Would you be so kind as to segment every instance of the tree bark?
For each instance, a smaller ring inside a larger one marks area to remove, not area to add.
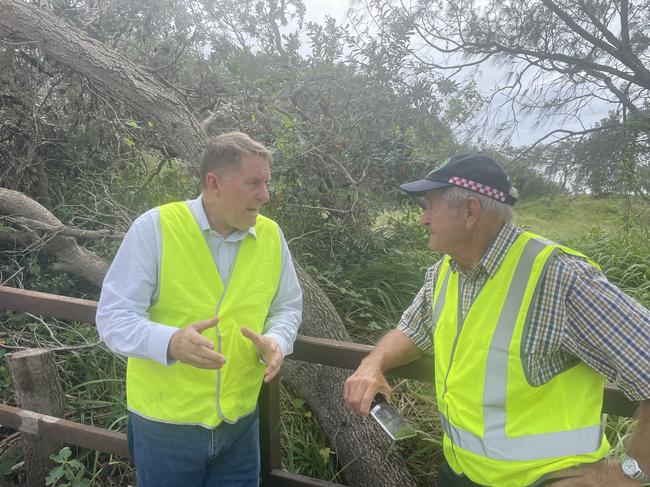
[[[46,349],[29,349],[8,355],[7,361],[11,374],[17,401],[22,408],[39,413],[57,417],[63,417],[64,409],[63,392],[60,385],[53,351]],[[49,458],[50,454],[56,452],[60,447],[59,442],[54,441],[40,437],[36,434],[23,433],[23,444],[25,459],[26,483],[27,487],[41,487],[53,463]]]
[[[157,120],[161,130],[176,147],[179,155],[193,162],[198,159],[204,140],[204,135],[199,123],[184,105],[168,90],[143,69],[52,15],[20,0],[0,0],[0,35],[16,40],[35,42],[40,49],[71,69],[85,76],[99,87],[106,95],[122,102],[142,116]],[[353,486],[407,487],[416,485],[402,458],[391,451],[385,437],[373,423],[350,414],[343,404],[342,393],[343,383],[349,372],[335,368],[287,361],[281,371],[286,383],[302,395],[318,418],[349,484]],[[345,340],[351,339],[325,292],[297,265],[299,277],[304,291],[304,318],[300,333],[317,337]],[[51,250],[57,258],[59,267],[98,286],[106,270],[106,263],[78,245],[72,237],[53,237]],[[14,205],[3,203],[8,190],[0,195],[0,214],[16,214],[54,226],[62,224],[44,208],[31,199],[22,212]],[[16,201],[27,196],[13,196]]]

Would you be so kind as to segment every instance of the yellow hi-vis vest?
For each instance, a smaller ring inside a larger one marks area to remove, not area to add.
[[[159,207],[162,236],[162,249],[159,300],[148,309],[150,320],[180,328],[196,322],[219,316],[218,326],[202,333],[214,342],[216,351],[223,354],[228,362],[219,370],[208,370],[177,362],[168,367],[152,360],[129,358],[127,370],[127,407],[142,416],[163,422],[179,424],[191,424],[214,427],[224,421],[232,423],[254,411],[265,369],[252,342],[240,334],[240,328],[243,324],[258,333],[262,333],[269,308],[277,290],[280,276],[282,253],[278,225],[270,219],[258,215],[254,236],[249,234],[242,241],[228,284],[224,287],[203,234],[185,202],[176,202]]]
[[[515,240],[495,274],[486,283],[472,304],[462,324],[459,319],[461,293],[459,289],[458,273],[451,270],[449,256],[444,258],[434,293],[433,310],[435,374],[436,395],[444,433],[443,444],[444,455],[452,469],[478,484],[500,487],[520,487],[532,485],[545,474],[581,463],[595,462],[609,453],[609,445],[603,433],[601,413],[604,388],[604,378],[582,363],[559,374],[543,385],[537,387],[529,385],[522,362],[522,338],[529,325],[531,305],[544,275],[548,260],[557,250],[576,255],[583,255],[525,231]]]

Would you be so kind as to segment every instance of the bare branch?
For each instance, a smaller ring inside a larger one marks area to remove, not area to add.
[[[604,42],[590,33],[580,26],[564,11],[560,8],[551,0],[542,0],[542,2],[560,18],[575,32],[594,45],[599,47],[620,61],[636,74],[631,77],[628,75],[620,77],[629,81],[633,81],[650,90],[650,73],[643,65],[633,53],[624,51],[618,50],[613,46]]]
[[[512,162],[522,159],[527,154],[544,141],[554,135],[560,133],[566,134],[565,136],[554,140],[546,145],[550,145],[558,143],[564,140],[578,136],[583,136],[592,133],[603,131],[611,127],[607,125],[604,125],[579,131],[575,131],[564,129],[556,129],[547,133],[542,137],[538,139],[532,144],[528,146],[522,151],[517,156]]]
[[[16,216],[7,218],[8,221],[18,223],[27,228],[33,231],[49,234],[55,234],[88,240],[93,240],[105,238],[120,239],[124,238],[124,233],[111,230],[88,230],[61,225],[57,226],[52,225],[36,220],[24,217]]]

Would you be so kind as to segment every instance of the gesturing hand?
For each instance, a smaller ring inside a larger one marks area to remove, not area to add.
[[[275,377],[279,371],[283,361],[283,358],[281,350],[276,340],[257,333],[244,326],[240,328],[241,334],[252,342],[259,354],[267,365],[264,377],[264,382],[267,383]]]
[[[218,318],[213,318],[192,324],[180,329],[173,334],[170,340],[168,348],[168,354],[173,358],[179,361],[199,368],[210,369],[219,369],[225,364],[226,360],[224,356],[214,350],[214,343],[209,339],[200,334],[208,328],[215,327],[218,323]]]

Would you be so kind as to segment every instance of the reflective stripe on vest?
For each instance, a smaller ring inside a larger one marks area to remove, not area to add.
[[[585,427],[572,428],[562,431],[545,431],[544,415],[553,414],[548,411],[538,411],[539,432],[529,432],[535,429],[533,418],[526,426],[527,433],[519,434],[508,431],[507,405],[507,401],[517,401],[516,397],[508,396],[508,374],[513,362],[511,344],[522,332],[522,312],[528,320],[532,288],[536,292],[540,279],[534,283],[529,282],[536,265],[536,275],[541,277],[549,257],[559,248],[573,254],[582,255],[574,251],[537,238],[526,232],[519,236],[518,249],[525,243],[514,268],[508,274],[507,293],[496,319],[484,362],[472,363],[468,360],[467,350],[463,350],[462,363],[454,364],[464,324],[457,318],[455,338],[449,335],[449,330],[442,335],[446,341],[445,349],[449,355],[449,363],[444,363],[444,357],[438,358],[436,374],[444,374],[444,384],[440,375],[436,378],[438,401],[440,407],[441,423],[446,435],[445,441],[453,453],[448,460],[454,471],[462,470],[475,482],[487,485],[528,485],[545,473],[580,462],[595,461],[606,454],[608,448],[599,420]],[[447,305],[447,321],[455,310],[452,300],[459,309],[461,296],[458,291],[458,300],[450,299],[451,268],[449,264],[449,257],[445,257],[440,276],[445,275],[434,291],[433,328],[437,327]],[[453,372],[452,366],[457,367],[470,367],[481,372],[485,384],[454,382],[454,402],[460,410],[451,409],[446,399],[449,374]],[[475,388],[482,405],[481,423],[478,434],[451,422],[449,414],[456,418],[456,423],[467,421],[477,429],[476,419],[465,419],[467,408],[472,405],[461,398],[471,396],[470,392],[457,393],[459,388]],[[584,377],[586,383],[597,388],[592,392],[587,391],[590,406],[602,406],[602,379],[585,366],[575,366],[571,372],[576,377]],[[566,386],[557,398],[559,403],[573,396]],[[504,292],[488,286],[496,284],[492,280],[495,276],[484,285],[479,295],[487,288],[489,293]],[[517,256],[511,253],[512,247],[504,259],[511,258],[508,264],[512,265]],[[599,410],[586,413],[588,418],[599,418]],[[566,412],[571,413],[576,404],[568,404]],[[601,396],[599,404],[597,398],[599,386]],[[581,459],[572,462],[573,456]],[[529,387],[526,382],[519,387]],[[580,400],[582,391],[575,399]],[[452,327],[448,320],[445,326]],[[525,474],[527,470],[536,474]],[[445,448],[446,457],[450,451]]]
[[[213,341],[215,349],[226,357],[226,364],[219,370],[197,368],[180,362],[167,366],[152,360],[129,358],[127,370],[127,400],[129,409],[145,417],[159,421],[178,424],[196,424],[212,428],[223,421],[232,423],[255,410],[265,368],[252,342],[240,334],[240,326],[245,325],[256,332],[262,333],[270,305],[276,293],[280,275],[282,252],[279,230],[276,223],[260,215],[255,226],[255,235],[248,234],[241,242],[227,286],[223,284],[204,236],[185,202],[166,204],[159,209],[162,234],[162,254],[160,266],[160,288],[158,301],[147,310],[151,321],[179,328],[213,317],[217,314],[220,320],[217,326],[204,331],[202,335]]]

